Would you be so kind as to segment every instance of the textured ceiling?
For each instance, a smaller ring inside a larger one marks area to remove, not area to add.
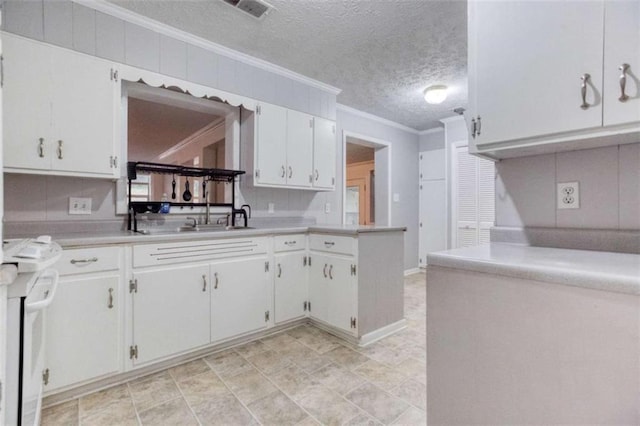
[[[394,0],[267,0],[276,8],[264,19],[259,21],[217,0],[136,0],[130,1],[108,0],[132,11],[222,45],[248,54],[342,89],[338,99],[339,103],[421,130],[439,126],[438,119],[454,115],[452,108],[467,106],[466,37],[466,1]],[[446,84],[452,89],[449,98],[441,105],[427,105],[421,91],[430,84]]]

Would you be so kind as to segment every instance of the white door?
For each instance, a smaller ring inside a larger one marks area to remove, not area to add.
[[[268,310],[268,282],[269,274],[266,270],[265,264],[267,260],[267,256],[263,257],[228,261],[211,264],[212,289],[211,294],[211,337],[212,342],[264,328],[268,325],[265,314]]]
[[[313,156],[313,186],[318,188],[335,189],[336,160],[336,150],[335,121],[314,117]]]
[[[455,176],[454,195],[454,223],[456,227],[454,242],[456,247],[467,247],[490,242],[489,235],[489,229],[494,225],[495,209],[495,170],[493,162],[479,158],[469,154],[466,146],[455,147],[455,156],[453,168]]]
[[[2,33],[3,51],[3,124],[4,168],[12,168],[46,170],[50,169],[53,145],[51,132],[52,120],[51,116],[53,76],[52,67],[51,48],[42,44]],[[64,73],[64,69],[59,72]]]
[[[141,272],[134,272],[133,276],[137,283],[137,292],[133,292],[133,344],[138,347],[138,356],[133,363],[141,364],[202,346],[210,343],[210,292],[211,284],[208,277],[209,265],[199,265],[197,266],[174,266]]]
[[[446,170],[446,153],[444,148],[435,150],[423,151],[419,156],[419,231],[419,266],[426,267],[427,253],[447,249],[447,215]]]
[[[116,136],[115,122],[117,106],[120,102],[118,89],[120,84],[112,79],[113,65],[108,62],[63,49],[53,49],[53,68],[54,72],[52,121],[53,125],[53,155],[52,166],[53,170],[70,171],[102,175],[115,175],[111,160],[115,156]]]
[[[309,300],[311,304],[310,316],[321,321],[328,322],[329,309],[328,305],[329,301],[329,284],[327,272],[330,264],[330,260],[327,256],[318,254],[312,252],[310,256],[311,262],[309,273]]]
[[[60,280],[55,298],[47,310],[46,333],[47,333],[46,346],[47,359],[45,367],[49,369],[49,381],[44,391],[50,391],[73,384],[77,384],[109,374],[117,372],[122,358],[122,337],[119,332],[121,307],[119,298],[120,280],[119,274],[106,274],[102,276],[66,278]]]
[[[287,110],[287,185],[292,186],[311,187],[311,178],[313,158],[313,118],[311,115],[291,110]]]
[[[279,323],[305,316],[306,312],[304,308],[308,298],[307,269],[305,260],[306,256],[304,251],[299,252],[278,254],[275,255],[275,268],[274,272],[275,276],[275,322]]]
[[[604,2],[547,2],[525,1],[493,2],[474,2],[470,11],[469,30],[470,50],[475,55],[469,58],[475,77],[470,83],[469,91],[473,93],[477,115],[481,117],[481,133],[474,139],[477,145],[602,126],[602,61]],[[585,73],[590,75],[586,97],[588,108],[581,109],[581,78]]]
[[[256,122],[256,136],[255,140],[256,148],[256,167],[259,174],[255,181],[260,184],[286,185],[286,137],[287,109],[278,106],[267,104],[260,104]]]
[[[640,121],[640,83],[638,79],[640,75],[640,1],[611,1],[605,3],[604,70],[604,86],[603,90],[604,110],[603,124],[606,126]],[[628,66],[625,75],[625,94],[629,97],[621,101],[621,80],[623,63]]]
[[[327,285],[328,291],[328,309],[327,322],[332,325],[349,333],[356,334],[357,329],[351,326],[352,319],[356,317],[357,283],[355,278],[352,274],[352,267],[356,263],[351,259],[347,259],[331,256],[327,256],[329,266],[327,269],[328,281]]]

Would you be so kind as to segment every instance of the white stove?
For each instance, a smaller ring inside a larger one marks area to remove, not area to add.
[[[3,266],[8,269],[12,268],[18,270],[15,279],[7,288],[8,303],[7,310],[7,375],[6,379],[5,422],[9,425],[38,425],[40,421],[43,383],[47,378],[45,367],[45,333],[46,309],[55,297],[58,281],[58,272],[50,268],[60,257],[63,249],[49,238],[4,241],[3,246]]]

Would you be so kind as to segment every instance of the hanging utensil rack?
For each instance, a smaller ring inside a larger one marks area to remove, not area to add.
[[[203,207],[208,203],[187,203],[158,201],[132,201],[132,181],[136,180],[138,173],[161,174],[166,174],[187,177],[200,177],[205,178],[210,182],[220,182],[231,183],[231,203],[209,203],[210,207],[218,207],[229,208],[229,213],[231,217],[231,226],[235,226],[235,219],[236,213],[245,214],[243,209],[235,209],[235,178],[240,175],[245,174],[246,171],[211,168],[202,168],[146,162],[127,162],[128,190],[128,229],[137,232],[137,214],[148,213],[159,213],[163,204],[167,203],[171,206],[184,207],[200,206]],[[245,228],[248,222],[245,218]]]

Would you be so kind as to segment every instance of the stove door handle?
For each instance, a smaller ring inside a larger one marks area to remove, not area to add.
[[[25,312],[30,313],[41,310],[45,308],[50,305],[54,298],[58,285],[59,278],[59,274],[57,270],[53,269],[46,269],[39,276],[35,285],[38,285],[38,281],[42,279],[50,279],[51,281],[50,287],[45,293],[45,298],[36,302],[29,303],[25,303]]]

